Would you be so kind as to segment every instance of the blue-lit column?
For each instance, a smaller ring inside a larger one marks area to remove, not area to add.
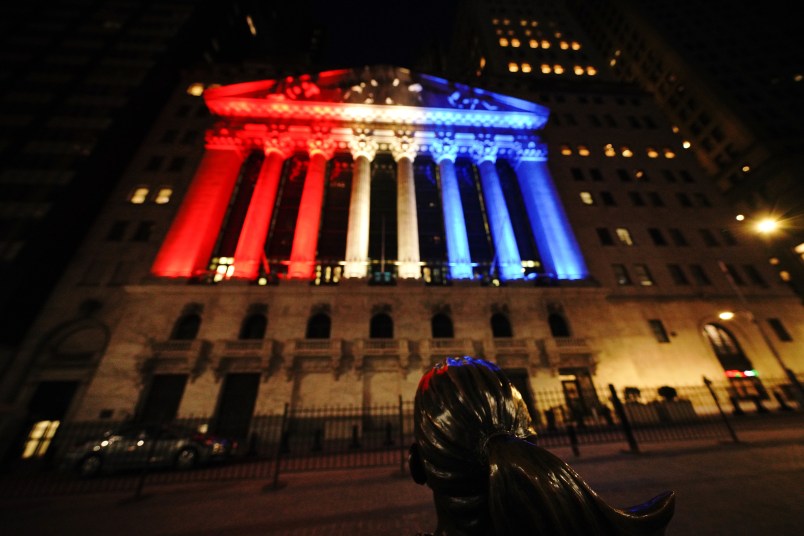
[[[471,279],[473,275],[471,258],[466,229],[466,225],[454,163],[457,155],[457,147],[451,140],[440,138],[431,147],[431,153],[439,167],[443,215],[450,276],[451,279]]]
[[[492,140],[488,139],[473,145],[473,151],[481,175],[481,186],[492,238],[495,249],[495,256],[499,271],[499,278],[503,280],[523,279],[523,273],[521,261],[512,225],[497,171],[495,166],[497,149]]]
[[[413,164],[418,148],[409,135],[402,135],[395,138],[390,147],[393,157],[397,164],[397,255],[398,277],[402,279],[417,279],[421,277],[421,270],[417,211]]]
[[[573,232],[557,192],[546,162],[547,152],[544,145],[531,140],[526,143],[519,161],[515,169],[531,224],[532,229],[545,270],[549,274],[555,275],[559,279],[582,279],[588,276],[588,271],[579,246]]]
[[[369,227],[370,209],[370,165],[376,154],[378,147],[376,140],[366,133],[360,131],[350,142],[350,148],[354,161],[345,257],[344,278],[365,278],[368,274]]]

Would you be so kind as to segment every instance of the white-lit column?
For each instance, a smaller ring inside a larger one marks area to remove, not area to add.
[[[370,166],[376,154],[378,144],[371,136],[364,134],[359,134],[352,139],[349,145],[354,161],[345,257],[344,278],[365,278],[368,274],[368,268],[370,201],[370,185],[371,179]]]
[[[421,277],[418,224],[413,163],[418,147],[409,136],[397,137],[391,147],[392,154],[397,164],[397,276],[402,279],[417,279]]]

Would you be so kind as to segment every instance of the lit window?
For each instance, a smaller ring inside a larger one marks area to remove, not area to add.
[[[551,45],[549,41],[545,40],[542,40],[541,43],[542,48],[546,49],[550,48]]]
[[[173,190],[170,188],[160,188],[154,200],[155,204],[165,204],[169,203]]]
[[[507,25],[506,26],[510,24],[510,20],[508,19],[504,19],[503,21],[503,25]]]
[[[665,158],[670,159],[676,158],[675,157],[676,155],[675,154],[671,149],[667,148],[664,149],[664,154]]]
[[[26,459],[43,457],[47,451],[54,436],[60,424],[60,421],[39,421],[34,424],[30,430],[24,446],[21,458]]]
[[[786,282],[790,282],[791,280],[791,276],[789,272],[785,270],[783,270],[779,272],[779,276],[782,281]]]
[[[580,50],[581,46],[577,41],[573,41],[571,44],[572,51],[573,50]]]
[[[584,145],[579,145],[578,148],[578,154],[585,157],[590,155],[590,152],[588,148]]]
[[[772,257],[768,259],[770,264],[775,266],[779,264],[780,262],[778,258],[776,257]]]
[[[794,250],[797,254],[804,255],[804,242],[801,243],[794,247]]]
[[[212,259],[210,269],[213,273],[213,282],[219,282],[230,277],[234,271],[234,258],[230,257],[217,257]]]
[[[530,36],[532,35],[532,31],[530,29],[527,29],[523,31],[525,36]]]
[[[748,173],[751,169],[749,165],[748,164],[744,164],[741,169],[743,173]]]
[[[597,74],[597,70],[592,66],[588,66],[587,69],[587,74],[590,76],[594,76]]]
[[[524,27],[528,25],[528,21],[524,19],[521,19],[520,21],[520,25]]]
[[[569,44],[565,41],[561,41],[559,45],[562,50],[566,50],[569,49]]]
[[[650,286],[654,285],[654,282],[646,264],[634,264],[634,270],[635,274],[638,281],[641,286]]]
[[[190,85],[186,90],[189,95],[196,96],[201,96],[204,91],[204,84],[197,82]]]
[[[531,24],[532,27],[536,27],[538,25],[538,21],[532,21]]]
[[[142,204],[146,201],[149,191],[148,187],[137,187],[131,195],[129,199],[130,203],[135,204]]]
[[[559,65],[555,65],[553,68],[554,72],[557,74],[563,74],[564,70],[563,66]]]
[[[617,61],[616,59],[611,59],[610,62],[610,66],[614,67],[616,65]]]
[[[574,74],[579,75],[579,76],[584,74],[585,72],[584,68],[582,66],[576,65],[573,68],[573,70]]]
[[[672,132],[674,133],[678,133],[679,131],[679,127],[675,125],[674,124],[671,128]]]
[[[628,229],[624,228],[616,228],[616,234],[621,244],[630,246],[634,245],[632,238]]]
[[[539,44],[538,40],[534,39],[530,39],[529,44],[530,48],[538,48]]]
[[[654,159],[658,157],[659,155],[658,151],[654,148],[652,147],[648,147],[646,151],[647,151],[647,156],[650,158]]]
[[[257,31],[252,18],[249,14],[246,17],[246,21],[249,28],[249,30],[252,36],[256,36],[257,35]]]
[[[502,37],[499,39],[499,43],[501,47],[507,47],[509,44],[508,38]]]
[[[531,72],[532,69],[529,63],[523,63],[521,67],[522,72],[527,73]]]
[[[604,152],[605,156],[609,157],[613,157],[616,156],[616,152],[612,144],[607,144],[604,148]]]
[[[520,43],[519,39],[515,38],[511,40],[511,46],[515,48],[516,48],[520,47]]]
[[[542,73],[547,74],[548,74],[551,72],[551,68],[550,66],[546,64],[542,64],[541,67],[541,69]]]
[[[561,38],[563,34],[562,33],[557,31],[557,32],[554,33],[554,36],[559,39]]]
[[[616,281],[618,285],[631,285],[631,280],[628,274],[627,270],[625,266],[621,264],[613,264],[612,266]]]
[[[570,147],[567,145],[562,145],[561,148],[561,154],[565,156],[569,156],[572,155],[572,151]]]
[[[634,171],[634,177],[638,180],[645,178],[645,174],[644,170],[639,169]]]
[[[481,57],[479,63],[479,68],[482,69],[484,68],[486,64],[486,60],[485,57]]]
[[[682,143],[682,147],[685,149],[689,149],[691,146],[691,142],[687,140],[684,140]]]
[[[508,65],[509,71],[512,72],[517,72],[519,71],[519,67],[518,64],[514,62],[510,62]]]
[[[584,191],[580,192],[580,197],[583,203],[587,205],[593,205],[595,204],[594,199],[591,193],[587,191]]]
[[[498,25],[499,23],[499,19],[495,18],[491,20],[493,25]]]

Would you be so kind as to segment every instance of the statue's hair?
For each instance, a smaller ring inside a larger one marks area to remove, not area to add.
[[[414,403],[414,435],[427,485],[433,490],[440,525],[439,533],[469,535],[511,534],[552,535],[592,534],[599,535],[661,535],[673,512],[673,492],[660,495],[645,504],[625,510],[613,508],[605,503],[568,464],[535,444],[536,432],[521,395],[497,366],[485,360],[466,356],[446,359],[424,374],[419,383]]]

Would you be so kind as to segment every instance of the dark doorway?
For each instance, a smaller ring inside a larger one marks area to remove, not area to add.
[[[331,321],[330,317],[322,312],[314,315],[308,320],[305,337],[308,339],[327,339],[330,337]]]
[[[215,433],[225,436],[238,439],[242,443],[247,438],[259,388],[260,378],[260,373],[238,373],[236,374],[227,374],[224,380],[219,403],[215,427]]]
[[[548,317],[548,322],[552,336],[555,337],[570,337],[571,335],[569,327],[564,317],[557,313],[551,313]]]
[[[140,407],[139,421],[153,423],[167,423],[175,418],[184,392],[187,380],[187,375],[179,374],[160,374],[152,377],[147,393]]]
[[[453,324],[451,318],[447,315],[443,313],[438,313],[431,318],[431,333],[433,338],[453,338],[454,336]]]
[[[513,337],[512,328],[509,319],[503,313],[494,313],[491,318],[491,322],[492,336],[495,338],[509,338]]]
[[[393,321],[390,316],[384,313],[378,313],[371,318],[370,325],[370,338],[376,338],[393,339]]]
[[[171,339],[176,340],[194,340],[198,333],[201,321],[200,315],[193,313],[181,316],[174,326],[171,336]]]

